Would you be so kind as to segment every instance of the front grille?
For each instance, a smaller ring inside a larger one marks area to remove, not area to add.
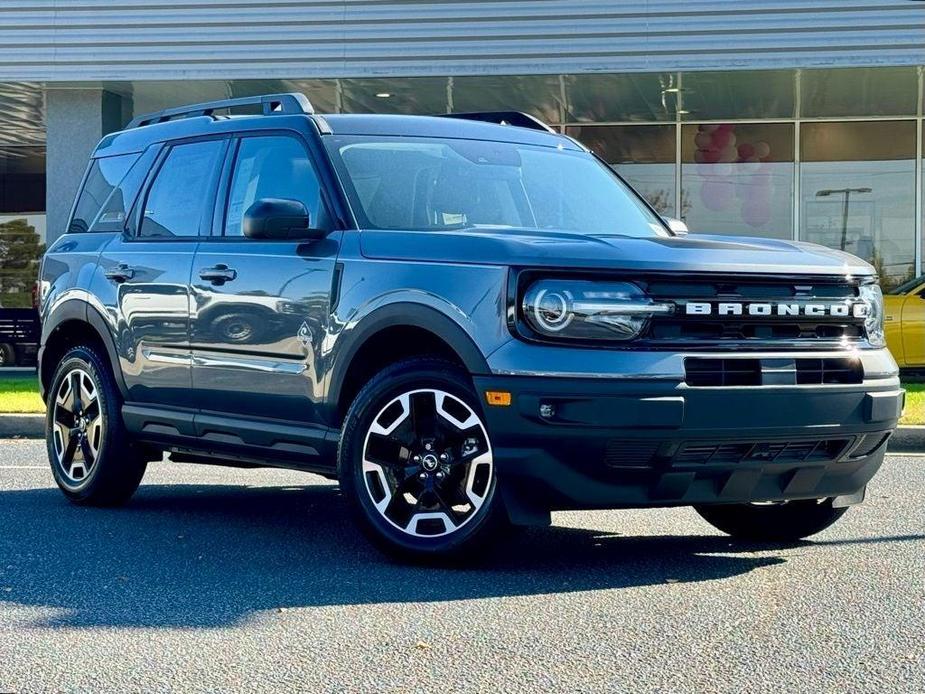
[[[848,445],[849,439],[823,439],[819,440],[754,442],[690,442],[683,444],[672,460],[674,465],[691,465],[757,463],[825,462],[837,459]]]
[[[750,386],[771,385],[816,385],[859,384],[863,382],[863,366],[857,358],[801,358],[793,359],[707,358],[691,357],[685,359],[685,384],[695,387]]]
[[[674,313],[654,315],[643,337],[655,348],[662,344],[695,349],[723,344],[736,344],[742,346],[766,347],[768,343],[787,344],[797,348],[844,348],[864,338],[864,319],[850,315],[805,315],[805,307],[810,304],[832,305],[850,303],[858,298],[858,287],[838,278],[764,278],[719,277],[703,279],[668,280],[656,279],[645,282],[645,291],[654,300],[674,303],[677,309]],[[708,314],[688,314],[685,309],[688,303],[710,304],[711,310]],[[752,315],[747,311],[750,304],[771,305],[771,315],[763,313]],[[782,304],[799,307],[798,315],[778,315],[777,308]],[[735,304],[740,313],[736,315],[718,313],[723,302]]]

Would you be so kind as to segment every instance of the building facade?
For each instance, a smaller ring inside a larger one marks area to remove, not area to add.
[[[103,134],[120,128],[134,115],[189,102],[278,91],[304,91],[319,112],[439,113],[478,110],[524,110],[590,145],[664,214],[683,218],[693,231],[805,240],[847,250],[876,264],[887,287],[923,272],[923,67],[925,63],[925,2],[914,0],[651,0],[633,3],[580,0],[360,1],[204,0],[151,4],[144,0],[108,4],[90,0],[22,0],[0,11],[0,160],[0,303],[23,301],[21,277],[29,274],[10,253],[27,227],[44,241],[61,234],[90,150]]]

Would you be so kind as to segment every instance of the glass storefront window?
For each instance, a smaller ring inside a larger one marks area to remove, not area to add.
[[[803,117],[830,117],[915,115],[917,108],[917,71],[915,67],[880,67],[874,68],[831,69],[825,70],[809,70],[801,72],[801,108]]]
[[[692,121],[731,119],[751,119],[792,118],[794,114],[794,88],[795,74],[792,70],[782,71],[738,71],[686,73],[681,76],[681,120]]]
[[[662,215],[675,216],[675,125],[631,125],[627,126],[590,126],[570,127],[566,129],[567,134],[579,140],[606,161]]]
[[[590,74],[565,76],[568,105],[567,122],[598,122],[631,121],[647,122],[675,120],[678,100],[676,73],[641,73],[637,74]]]
[[[31,290],[36,277],[38,263],[44,249],[45,217],[45,147],[19,147],[0,147],[0,305],[7,308],[31,306]]]
[[[542,76],[458,76],[453,78],[452,89],[452,104],[454,112],[491,111],[520,111],[528,113],[548,123],[560,123],[563,117],[560,80],[555,74]]]
[[[801,237],[805,240],[847,251],[869,261],[877,268],[884,288],[888,289],[913,276],[915,251],[915,123],[911,121],[803,123],[801,127],[800,195]]]
[[[770,124],[725,123],[717,124],[684,125],[682,129],[681,216],[693,232],[787,238],[792,238],[794,125],[788,123]]]

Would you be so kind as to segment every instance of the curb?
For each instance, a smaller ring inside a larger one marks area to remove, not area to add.
[[[7,438],[44,438],[45,416],[41,414],[0,414],[0,439]],[[925,452],[925,425],[909,425],[898,427],[890,440],[888,448],[889,452]]]
[[[900,453],[901,452],[925,452],[925,426],[921,425],[908,425],[898,427],[888,443],[888,452]]]
[[[5,438],[44,438],[45,420],[45,416],[41,414],[0,414],[0,439]]]

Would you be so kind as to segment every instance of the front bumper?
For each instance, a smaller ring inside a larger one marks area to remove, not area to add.
[[[485,390],[512,392],[511,406],[484,406],[503,497],[515,521],[559,509],[665,506],[830,497],[854,494],[864,487],[882,463],[888,439],[901,413],[904,395],[895,376],[870,379],[856,385],[728,387],[692,387],[668,378],[591,378],[494,375],[474,378],[483,403]]]

